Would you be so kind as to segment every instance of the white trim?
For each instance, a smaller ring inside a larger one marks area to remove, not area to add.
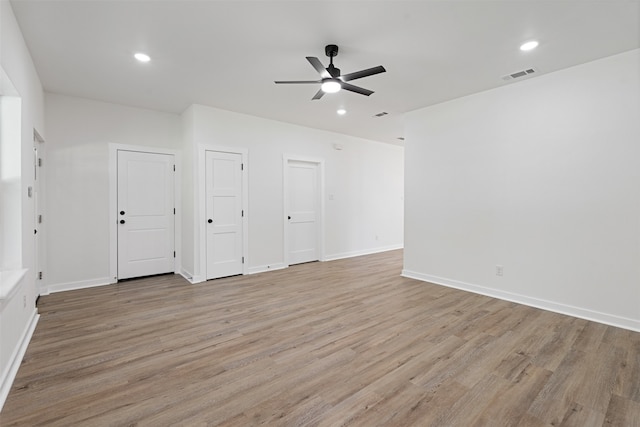
[[[193,284],[197,282],[194,282],[194,278],[192,273],[188,271],[183,268],[181,268],[181,270],[179,274],[186,280],[190,283]]]
[[[52,293],[96,287],[114,284],[114,283],[110,277],[101,278],[88,280],[86,280],[54,284],[46,287],[46,295]]]
[[[9,393],[23,358],[25,354],[34,332],[40,316],[35,309],[32,312],[31,317],[23,333],[18,345],[14,350],[7,364],[7,368],[0,379],[0,412],[4,404]]]
[[[249,268],[248,274],[255,274],[272,271],[289,268],[286,264],[282,263],[275,263],[277,264],[272,264],[253,267]]]
[[[362,250],[344,252],[325,256],[325,261],[330,261],[361,256],[390,251],[395,250],[402,249],[404,245],[401,244],[393,245]]]
[[[33,235],[34,241],[34,270],[35,276],[36,292],[41,295],[43,290],[46,286],[46,282],[47,276],[46,272],[47,268],[46,262],[48,258],[46,249],[48,231],[47,224],[48,212],[46,208],[46,169],[48,165],[47,158],[47,154],[45,140],[34,126],[33,129],[33,143],[37,156],[34,162],[44,161],[41,165],[35,165],[34,187],[35,193],[33,201],[34,212],[34,227],[38,233]],[[44,220],[40,223],[37,221],[40,214]],[[44,273],[44,277],[40,280],[39,276],[40,271]]]
[[[197,236],[198,243],[196,248],[195,254],[199,254],[199,267],[194,268],[197,274],[193,274],[192,283],[199,283],[205,281],[207,276],[206,271],[206,234],[200,231],[205,229],[200,226],[206,219],[206,151],[237,154],[241,155],[243,167],[242,174],[242,209],[244,210],[243,225],[243,240],[242,255],[244,258],[244,263],[242,267],[242,274],[248,274],[249,257],[248,253],[249,241],[249,231],[248,226],[250,213],[248,207],[248,180],[249,162],[248,149],[199,143],[197,146],[197,169],[196,186],[197,192],[194,190],[194,196],[197,207],[194,213],[194,236]]]
[[[285,153],[283,155],[283,254],[284,266],[289,267],[288,232],[288,226],[287,211],[289,199],[287,188],[289,183],[288,170],[289,161],[295,161],[311,163],[318,165],[319,195],[318,193],[320,211],[319,216],[318,239],[318,257],[319,261],[325,261],[325,165],[325,160],[321,158],[316,158]]]
[[[191,282],[190,283],[194,284],[201,283],[206,281],[206,276],[202,275],[194,275],[191,280],[187,279]]]
[[[182,250],[182,232],[181,175],[181,159],[180,152],[176,150],[155,147],[113,143],[109,143],[109,242],[110,246],[109,251],[109,265],[110,283],[117,283],[117,277],[117,163],[117,151],[131,151],[158,154],[173,155],[176,168],[174,176],[174,204],[176,207],[176,211],[174,227],[174,248],[176,252],[176,257],[174,263],[174,273],[178,275],[181,268]]]
[[[496,298],[554,312],[604,324],[640,332],[640,320],[632,319],[591,310],[518,294],[507,292],[450,279],[430,275],[403,269],[402,276],[474,293]]]

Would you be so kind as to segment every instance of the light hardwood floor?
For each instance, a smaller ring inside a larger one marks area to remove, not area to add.
[[[41,299],[39,310],[42,316],[0,418],[2,427],[40,425],[139,425],[160,426],[164,425],[387,426],[602,426],[640,426],[640,334],[520,305],[400,277],[402,252],[393,252],[323,263],[313,263],[261,274],[223,279],[192,285],[174,275],[122,282],[116,285],[54,294]]]

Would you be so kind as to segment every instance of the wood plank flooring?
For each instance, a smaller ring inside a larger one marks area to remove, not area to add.
[[[285,426],[640,426],[640,333],[633,332],[401,277],[402,251],[321,263],[311,263],[262,274],[222,279],[194,285],[174,275],[122,282],[116,285],[54,294],[40,298],[40,320],[0,418],[2,427],[41,425],[64,426],[262,425]]]

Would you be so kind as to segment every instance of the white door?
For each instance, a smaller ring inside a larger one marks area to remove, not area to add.
[[[243,233],[242,180],[242,154],[206,151],[205,159],[206,163],[205,168],[206,181],[205,185],[206,203],[206,280],[235,275],[242,274],[243,270]]]
[[[288,160],[287,169],[287,198],[288,208],[286,213],[288,221],[288,265],[319,260],[319,181],[318,164],[309,162]]]
[[[118,214],[118,279],[122,279],[173,272],[175,268],[174,229],[175,208],[174,203],[174,156],[170,155],[119,150],[117,163],[118,179]]]

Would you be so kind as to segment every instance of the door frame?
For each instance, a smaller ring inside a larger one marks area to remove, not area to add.
[[[38,230],[34,235],[34,269],[37,295],[48,294],[45,280],[46,274],[45,270],[46,266],[45,262],[46,258],[46,224],[45,220],[46,216],[45,201],[46,190],[45,181],[45,171],[46,161],[45,140],[37,130],[33,127],[34,165],[34,184],[33,188],[34,196],[34,230]]]
[[[176,167],[176,171],[174,175],[174,204],[176,207],[176,211],[174,227],[174,246],[176,253],[176,257],[174,263],[174,273],[179,274],[181,267],[182,250],[181,246],[182,238],[181,179],[181,160],[180,153],[176,150],[155,147],[113,143],[109,143],[109,212],[108,216],[109,224],[109,275],[110,283],[116,283],[118,280],[117,268],[118,270],[117,233],[117,197],[118,175],[117,167],[118,151],[130,151],[154,154],[173,155]]]
[[[319,261],[325,261],[325,205],[324,201],[325,197],[325,163],[324,159],[285,153],[283,155],[283,251],[284,249],[283,258],[286,267],[290,266],[289,259],[289,234],[287,214],[289,203],[289,162],[292,161],[312,163],[317,165],[318,169],[318,179],[319,183],[318,190],[318,205],[319,209],[318,216],[318,228],[317,245]]]
[[[194,263],[200,264],[194,266],[195,273],[191,282],[197,283],[206,281],[207,274],[206,241],[206,229],[204,226],[206,219],[206,151],[239,154],[243,165],[242,176],[242,207],[244,214],[242,225],[242,254],[244,261],[242,268],[242,274],[246,275],[248,272],[249,258],[248,253],[248,225],[250,213],[248,207],[248,174],[249,168],[248,149],[205,144],[198,144],[197,161],[196,191],[194,191],[195,216],[194,235],[196,253],[200,255],[194,259]]]

